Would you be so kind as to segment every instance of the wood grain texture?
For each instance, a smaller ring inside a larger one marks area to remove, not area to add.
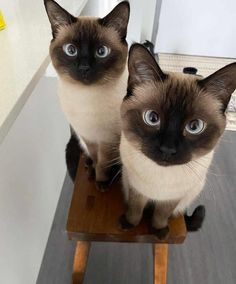
[[[68,218],[67,229],[69,239],[92,241],[132,242],[139,242],[156,243],[160,242],[171,243],[182,243],[186,236],[186,229],[184,219],[182,216],[175,218],[171,218],[169,222],[170,232],[168,239],[164,241],[160,241],[155,235],[151,234],[149,226],[147,220],[143,220],[140,225],[130,230],[125,231],[120,228],[118,220],[125,211],[125,207],[121,191],[121,186],[119,182],[116,182],[108,192],[102,193],[97,190],[93,181],[89,181],[83,163],[82,159],[80,160],[75,186]]]
[[[77,244],[74,259],[73,267],[72,284],[82,284],[84,279],[84,274],[85,274],[88,257],[90,248],[90,242],[80,241],[77,242]]]
[[[154,246],[153,244],[154,260],[154,284],[166,284],[167,278],[168,260],[168,244],[155,244]]]

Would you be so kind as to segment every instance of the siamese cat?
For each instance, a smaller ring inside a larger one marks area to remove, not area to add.
[[[163,240],[168,234],[168,218],[172,215],[183,213],[199,194],[203,188],[208,170],[211,163],[215,147],[224,131],[226,124],[225,110],[232,94],[236,87],[236,63],[229,64],[203,80],[198,76],[174,73],[164,73],[160,68],[151,54],[141,45],[135,44],[130,48],[128,63],[129,76],[127,94],[122,103],[121,110],[122,130],[120,148],[120,153],[123,166],[122,176],[124,192],[128,207],[126,214],[121,219],[122,228],[128,228],[138,225],[142,217],[143,211],[148,202],[153,202],[155,207],[152,219],[152,226],[158,237]]]
[[[112,161],[119,156],[120,128],[120,108],[123,98],[126,93],[128,76],[127,61],[128,46],[126,41],[127,27],[129,19],[130,10],[129,3],[125,1],[118,4],[108,15],[103,18],[87,17],[74,17],[52,0],[45,0],[45,6],[51,25],[53,38],[50,47],[50,55],[54,66],[59,76],[59,96],[62,109],[65,114],[67,119],[80,142],[81,147],[90,159],[88,165],[91,169],[95,168],[96,182],[99,189],[104,190],[109,186],[113,178],[111,168]]]

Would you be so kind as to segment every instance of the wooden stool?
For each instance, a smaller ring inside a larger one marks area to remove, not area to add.
[[[154,263],[154,284],[162,284],[166,283],[168,252],[168,244],[179,244],[183,242],[186,236],[186,228],[183,216],[169,219],[170,234],[167,240],[162,242],[154,235],[150,233],[150,229],[144,219],[139,226],[127,231],[121,229],[118,222],[119,218],[125,211],[125,206],[123,200],[120,183],[116,182],[108,192],[102,193],[97,190],[93,181],[89,181],[83,163],[82,159],[80,159],[74,191],[68,217],[67,227],[67,231],[69,239],[78,241],[74,259],[73,276],[72,284],[82,284],[88,256],[91,241],[124,242],[130,242],[153,243]]]

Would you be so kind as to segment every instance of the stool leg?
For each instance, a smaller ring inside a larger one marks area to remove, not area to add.
[[[168,244],[155,244],[153,245],[154,261],[154,284],[166,284],[167,278],[167,272],[168,254]]]
[[[77,244],[75,253],[74,258],[73,271],[72,280],[72,284],[81,284],[83,283],[84,275],[86,268],[88,256],[90,248],[90,242],[82,241],[78,241]]]

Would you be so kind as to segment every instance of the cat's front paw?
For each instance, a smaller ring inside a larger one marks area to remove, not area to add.
[[[164,241],[162,240],[166,240],[169,236],[170,231],[168,226],[165,227],[160,229],[159,229],[152,227],[152,230],[151,230],[153,234],[157,236],[158,239]]]
[[[93,165],[93,160],[89,157],[86,156],[84,159],[84,164],[86,169],[87,168]]]
[[[104,170],[104,168],[96,166],[96,183],[97,189],[103,192],[107,191],[115,181],[117,179],[120,177],[120,167],[118,166],[113,166]]]
[[[128,230],[134,228],[132,227],[136,227],[128,221],[126,215],[124,214],[122,215],[121,216],[119,220],[119,223],[122,230]]]
[[[184,216],[187,229],[188,232],[194,232],[199,230],[202,226],[205,218],[206,210],[204,205],[199,205],[199,206],[195,208],[194,212],[189,217],[186,213]]]

